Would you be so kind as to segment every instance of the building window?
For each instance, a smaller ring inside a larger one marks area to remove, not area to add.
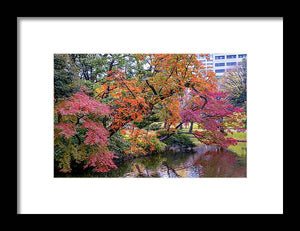
[[[227,55],[227,59],[231,59],[236,58],[236,55]]]
[[[215,56],[215,59],[225,59],[225,56]]]
[[[225,71],[225,69],[219,69],[214,71],[217,73],[224,73]]]
[[[234,66],[238,63],[234,62],[227,62],[226,65],[229,66]]]
[[[245,54],[240,54],[239,53],[238,58],[246,58],[247,55]]]
[[[215,66],[225,66],[225,63],[215,63]]]

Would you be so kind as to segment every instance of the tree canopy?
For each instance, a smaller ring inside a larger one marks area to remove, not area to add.
[[[165,146],[163,142],[176,133],[181,124],[192,122],[197,124],[200,130],[193,132],[196,138],[206,144],[215,144],[225,148],[237,142],[232,138],[226,138],[227,133],[243,129],[244,110],[231,104],[227,96],[231,93],[226,90],[218,91],[215,75],[213,71],[203,72],[204,67],[196,54],[107,54],[67,55],[54,55],[55,105],[55,159],[58,163],[58,168],[63,172],[72,172],[72,162],[83,163],[83,168],[92,168],[97,172],[106,172],[115,167],[114,160],[122,155],[137,155],[160,151]],[[160,122],[165,125],[158,128],[159,132],[149,126],[155,122]],[[209,58],[207,54],[200,55]]]

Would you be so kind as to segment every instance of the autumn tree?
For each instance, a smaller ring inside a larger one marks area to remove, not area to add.
[[[60,172],[71,172],[71,162],[75,161],[78,163],[83,162],[85,163],[84,168],[91,166],[97,172],[106,172],[116,167],[113,161],[114,153],[109,150],[107,146],[109,145],[109,133],[101,123],[101,119],[111,113],[110,108],[106,105],[94,100],[83,92],[78,92],[66,100],[62,101],[57,105],[55,107],[55,119],[56,117],[55,126],[54,140],[56,152],[55,158],[59,163]]]
[[[245,58],[240,64],[226,72],[223,77],[220,84],[220,89],[223,90],[231,92],[228,96],[229,101],[234,105],[246,109],[247,83],[247,62]]]
[[[111,97],[109,104],[113,109],[112,118],[112,122],[109,127],[112,135],[130,121],[140,121],[153,114],[155,109],[160,109],[158,113],[161,119],[166,120],[168,131],[172,131],[173,127],[180,121],[179,110],[179,98],[183,95],[185,90],[191,86],[197,86],[202,90],[208,89],[215,86],[215,80],[212,71],[205,76],[200,73],[200,64],[195,55],[153,54],[146,55],[136,55],[137,59],[142,62],[145,68],[144,73],[140,73],[129,79],[122,70],[113,70],[107,73],[108,76],[105,83],[100,85],[97,91],[98,99],[103,102],[106,98]]]
[[[66,172],[71,171],[70,163],[72,159],[79,162],[84,162],[86,167],[94,167],[95,171],[104,172],[116,167],[113,162],[114,154],[109,148],[109,141],[116,136],[124,135],[129,143],[128,149],[123,151],[129,154],[145,154],[162,148],[161,142],[176,134],[179,127],[184,123],[197,123],[203,132],[193,131],[194,135],[201,141],[208,144],[217,144],[223,147],[234,144],[234,140],[226,138],[226,133],[240,125],[237,119],[242,111],[232,106],[224,99],[225,95],[217,91],[215,74],[211,71],[203,72],[203,66],[195,54],[102,54],[104,55],[71,56],[74,64],[79,70],[79,76],[86,81],[91,81],[94,85],[88,91],[78,92],[70,97],[57,102],[55,106],[56,119],[55,132],[55,138],[56,146],[59,150],[57,156],[61,169]],[[141,125],[149,126],[148,122],[154,117],[165,122],[165,133],[161,135],[155,132],[150,132]]]
[[[193,133],[197,139],[203,143],[208,145],[213,144],[217,145],[223,148],[227,148],[229,145],[233,145],[237,144],[237,140],[230,138],[225,137],[230,133],[232,133],[235,131],[244,131],[244,124],[243,122],[245,118],[244,111],[242,108],[236,107],[230,104],[227,98],[228,92],[219,91],[215,90],[213,91],[199,92],[196,88],[190,93],[193,97],[185,107],[181,110],[180,114],[183,119],[183,123],[193,122],[197,123],[200,130],[194,131]]]

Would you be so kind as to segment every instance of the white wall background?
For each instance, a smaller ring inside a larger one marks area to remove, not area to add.
[[[20,138],[18,159],[19,163],[19,202],[19,213],[283,213],[283,46],[283,22],[281,18],[274,19],[236,18],[199,18],[143,19],[139,18],[127,19],[120,18],[74,19],[18,18],[19,54],[19,111],[20,123],[19,132]],[[120,53],[245,53],[248,57],[248,167],[247,178],[238,178],[160,179],[136,179],[70,178],[62,179],[53,177],[53,53],[106,53]]]

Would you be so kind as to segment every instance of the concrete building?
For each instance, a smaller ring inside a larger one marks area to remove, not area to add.
[[[247,58],[247,54],[239,53],[238,54],[232,53],[213,53],[215,54],[210,54],[210,60],[206,60],[206,57],[200,57],[199,55],[198,59],[203,62],[205,69],[205,71],[210,70],[214,71],[216,73],[216,77],[220,79],[226,71],[227,71],[233,68],[241,63],[243,59]]]

